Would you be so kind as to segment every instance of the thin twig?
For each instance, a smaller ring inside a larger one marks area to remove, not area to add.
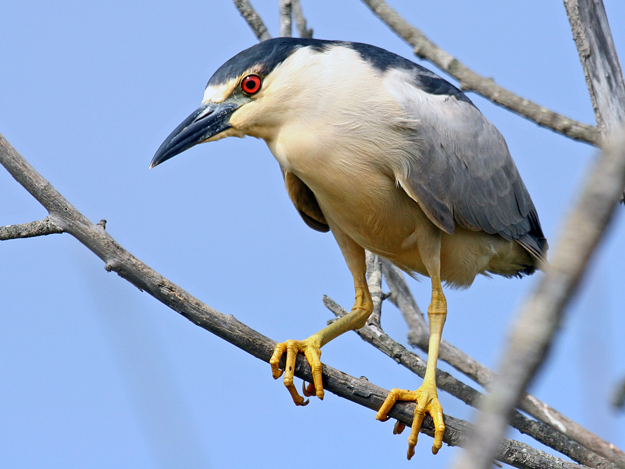
[[[280,25],[280,29],[279,29],[281,37],[292,37],[292,11],[291,0],[279,0]]]
[[[21,238],[26,238],[54,234],[63,233],[63,229],[53,223],[49,216],[45,218],[45,219],[17,225],[9,225],[0,227],[0,240],[7,240]]]
[[[260,42],[271,38],[271,36],[262,20],[255,10],[251,5],[248,0],[233,0],[234,4],[248,24]]]
[[[194,323],[265,362],[269,361],[276,343],[242,323],[232,316],[223,314],[208,306],[149,267],[123,248],[98,224],[93,224],[76,209],[44,178],[0,135],[0,162],[25,189],[49,211],[52,221],[74,237],[105,262],[105,269],[114,272]],[[389,391],[372,384],[364,378],[357,379],[328,366],[323,366],[324,389],[377,412]],[[526,469],[581,469],[578,465],[568,463],[522,443],[506,439],[501,443],[498,460],[516,467]],[[447,429],[443,440],[449,445],[464,445],[471,427],[467,422],[445,415]],[[399,403],[393,407],[389,415],[407,425],[411,425],[415,407],[413,403]],[[309,382],[313,379],[309,367],[304,356],[298,355],[294,375]],[[421,431],[433,437],[434,430],[431,418],[426,417]]]
[[[530,419],[515,411],[510,423],[512,427],[580,463],[590,467],[605,469],[615,469],[616,466],[588,450],[566,436],[541,422]],[[422,378],[425,376],[426,362],[387,335],[377,323],[369,323],[364,327],[355,331],[360,337],[397,362]],[[473,407],[477,407],[483,395],[469,386],[443,371],[437,369],[437,387]],[[326,295],[323,300],[326,307],[337,317],[341,317],[349,313]]]
[[[533,293],[525,303],[514,325],[508,345],[501,363],[499,375],[493,384],[491,393],[484,401],[483,409],[479,416],[471,446],[461,457],[456,469],[487,468],[498,448],[498,442],[506,427],[508,418],[546,355],[554,335],[563,316],[565,308],[574,294],[588,262],[610,221],[625,182],[625,133],[609,144],[594,165],[579,198],[564,225],[549,264],[544,267],[545,274]],[[625,467],[625,460],[618,448],[602,455],[620,467]]]
[[[567,436],[589,450],[597,454],[609,454],[616,451],[612,445],[579,424],[530,394],[525,393],[517,407],[537,419]],[[387,260],[382,259],[382,268],[386,281],[391,290],[390,300],[399,308],[409,327],[408,342],[426,352],[428,351],[429,333],[426,322],[411,293],[401,271]],[[496,376],[494,372],[456,347],[443,340],[440,345],[439,354],[439,359],[443,360],[488,390]],[[591,465],[587,462],[583,464]]]
[[[301,4],[299,0],[291,0],[292,6],[293,15],[295,19],[296,26],[298,30],[298,33],[301,38],[313,38],[313,30],[307,28],[307,23],[302,10]]]
[[[366,252],[367,276],[369,289],[373,303],[373,311],[368,320],[368,324],[373,324],[380,325],[382,301],[384,295],[382,291],[382,271],[380,257],[366,250]]]
[[[462,89],[473,91],[494,102],[542,126],[577,140],[583,141],[598,146],[600,139],[599,134],[596,128],[573,120],[549,110],[526,99],[522,98],[495,84],[492,79],[485,78],[472,71],[446,52],[437,46],[424,36],[422,32],[409,24],[382,0],[363,0],[379,18],[383,21],[396,33],[413,47],[416,55],[433,63],[458,80]]]

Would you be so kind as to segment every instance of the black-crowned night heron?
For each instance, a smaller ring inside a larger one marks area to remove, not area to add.
[[[438,350],[447,310],[441,282],[454,287],[469,287],[477,274],[511,277],[532,274],[548,248],[533,204],[502,136],[461,91],[429,70],[382,49],[365,44],[307,39],[281,38],[261,42],[230,59],[209,79],[201,106],[170,134],[151,161],[153,167],[197,144],[231,136],[263,138],[280,165],[289,196],[305,222],[314,230],[333,233],[354,278],[355,300],[352,312],[304,340],[291,340],[278,344],[270,361],[274,378],[282,376],[296,405],[307,404],[292,384],[297,353],[304,353],[315,377],[308,391],[323,399],[321,347],[342,333],[364,326],[373,309],[366,279],[365,249],[384,257],[406,271],[431,277],[432,296],[428,311],[430,338],[427,371],[422,385],[417,391],[392,390],[375,418],[383,421],[396,401],[415,401],[417,406],[409,440],[408,458],[412,457],[424,414],[429,413],[435,422],[434,454],[442,445],[444,424],[435,382]],[[285,370],[279,368],[280,359],[286,351]]]

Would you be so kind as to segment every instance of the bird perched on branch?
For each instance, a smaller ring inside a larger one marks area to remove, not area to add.
[[[431,277],[432,295],[428,311],[430,338],[427,370],[422,386],[415,391],[393,389],[375,418],[383,421],[396,401],[415,401],[417,405],[409,441],[408,458],[412,456],[424,415],[429,412],[435,424],[434,453],[441,447],[445,427],[436,387],[436,363],[447,307],[441,284],[467,288],[478,274],[517,277],[532,274],[548,250],[534,206],[500,133],[460,90],[427,69],[383,49],[360,43],[289,38],[266,40],[236,55],[219,68],[208,82],[201,105],[170,134],[153,157],[152,168],[195,145],[231,136],[263,138],[280,166],[289,196],[307,226],[322,232],[332,231],[353,276],[356,300],[350,313],[304,340],[288,340],[277,345],[270,362],[274,379],[284,374],[284,382],[297,406],[307,403],[292,384],[297,353],[303,353],[311,366],[314,382],[303,391],[323,399],[321,347],[344,332],[365,326],[373,307],[366,279],[365,249],[386,258],[405,271]],[[280,359],[286,354],[285,368],[280,370]]]

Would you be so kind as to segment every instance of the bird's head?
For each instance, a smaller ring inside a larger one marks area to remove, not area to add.
[[[298,107],[297,96],[306,82],[306,69],[315,63],[309,59],[334,43],[333,42],[290,38],[278,38],[262,42],[236,55],[219,68],[208,82],[201,105],[172,132],[158,149],[151,163],[153,167],[198,144],[232,136],[242,137],[248,135],[269,140],[272,134],[289,115],[289,110]],[[307,95],[311,96],[313,92],[308,85]]]

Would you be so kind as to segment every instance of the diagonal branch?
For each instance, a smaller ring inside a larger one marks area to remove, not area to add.
[[[516,411],[510,423],[512,427],[580,463],[590,467],[604,469],[616,469],[616,466],[580,445],[563,434],[542,423],[528,418]],[[402,345],[396,342],[382,330],[379,324],[370,323],[366,326],[355,331],[364,341],[369,343],[394,360],[422,378],[425,376],[426,362],[414,353],[409,351]],[[470,406],[477,407],[483,395],[469,386],[443,371],[437,369],[437,387],[445,391]],[[339,318],[349,313],[328,297],[324,297],[324,305]]]
[[[93,224],[76,209],[43,177],[0,135],[0,162],[23,187],[48,210],[52,221],[74,237],[105,262],[105,270],[114,272],[194,323],[265,362],[269,361],[276,343],[242,323],[231,315],[225,315],[206,305],[149,267],[119,245],[104,229],[104,224]],[[370,383],[364,378],[358,379],[325,365],[323,371],[324,387],[339,396],[376,411],[384,401],[388,391]],[[578,465],[566,462],[516,441],[506,439],[501,444],[497,458],[503,462],[524,469],[581,469]],[[468,423],[450,416],[444,416],[447,427],[444,440],[449,445],[464,445],[471,427]],[[398,403],[389,415],[407,425],[411,425],[415,405],[410,403]],[[295,375],[307,381],[313,380],[310,369],[305,359],[301,355],[297,357]],[[433,437],[434,431],[431,419],[426,417],[421,431]]]
[[[600,140],[598,131],[595,127],[575,121],[545,108],[526,99],[522,98],[495,84],[492,79],[484,78],[468,68],[453,57],[426,38],[421,31],[412,26],[382,0],[363,0],[380,19],[403,39],[413,47],[416,55],[433,63],[458,80],[462,89],[476,92],[486,98],[538,124],[576,140],[584,141],[597,146]]]
[[[263,41],[272,38],[261,18],[249,2],[248,0],[233,0],[236,7],[248,24],[256,36],[259,41]]]
[[[302,10],[301,4],[299,0],[291,0],[292,6],[293,16],[295,20],[298,33],[301,38],[313,38],[313,30],[308,28],[307,27],[307,23]]]
[[[17,225],[9,225],[0,227],[0,240],[5,240],[43,236],[53,234],[63,233],[63,229],[58,226],[47,216],[45,219]]]
[[[597,454],[620,454],[620,458],[625,455],[609,443],[530,394],[526,393],[520,402],[518,408],[567,436],[589,450]],[[429,334],[426,322],[414,299],[399,269],[386,260],[382,260],[382,268],[386,281],[391,290],[390,300],[397,306],[404,317],[409,327],[408,341],[411,345],[415,345],[424,351],[428,351]],[[496,377],[494,372],[459,349],[443,340],[440,345],[439,358],[487,389]],[[590,461],[580,462],[584,464],[595,467]]]

